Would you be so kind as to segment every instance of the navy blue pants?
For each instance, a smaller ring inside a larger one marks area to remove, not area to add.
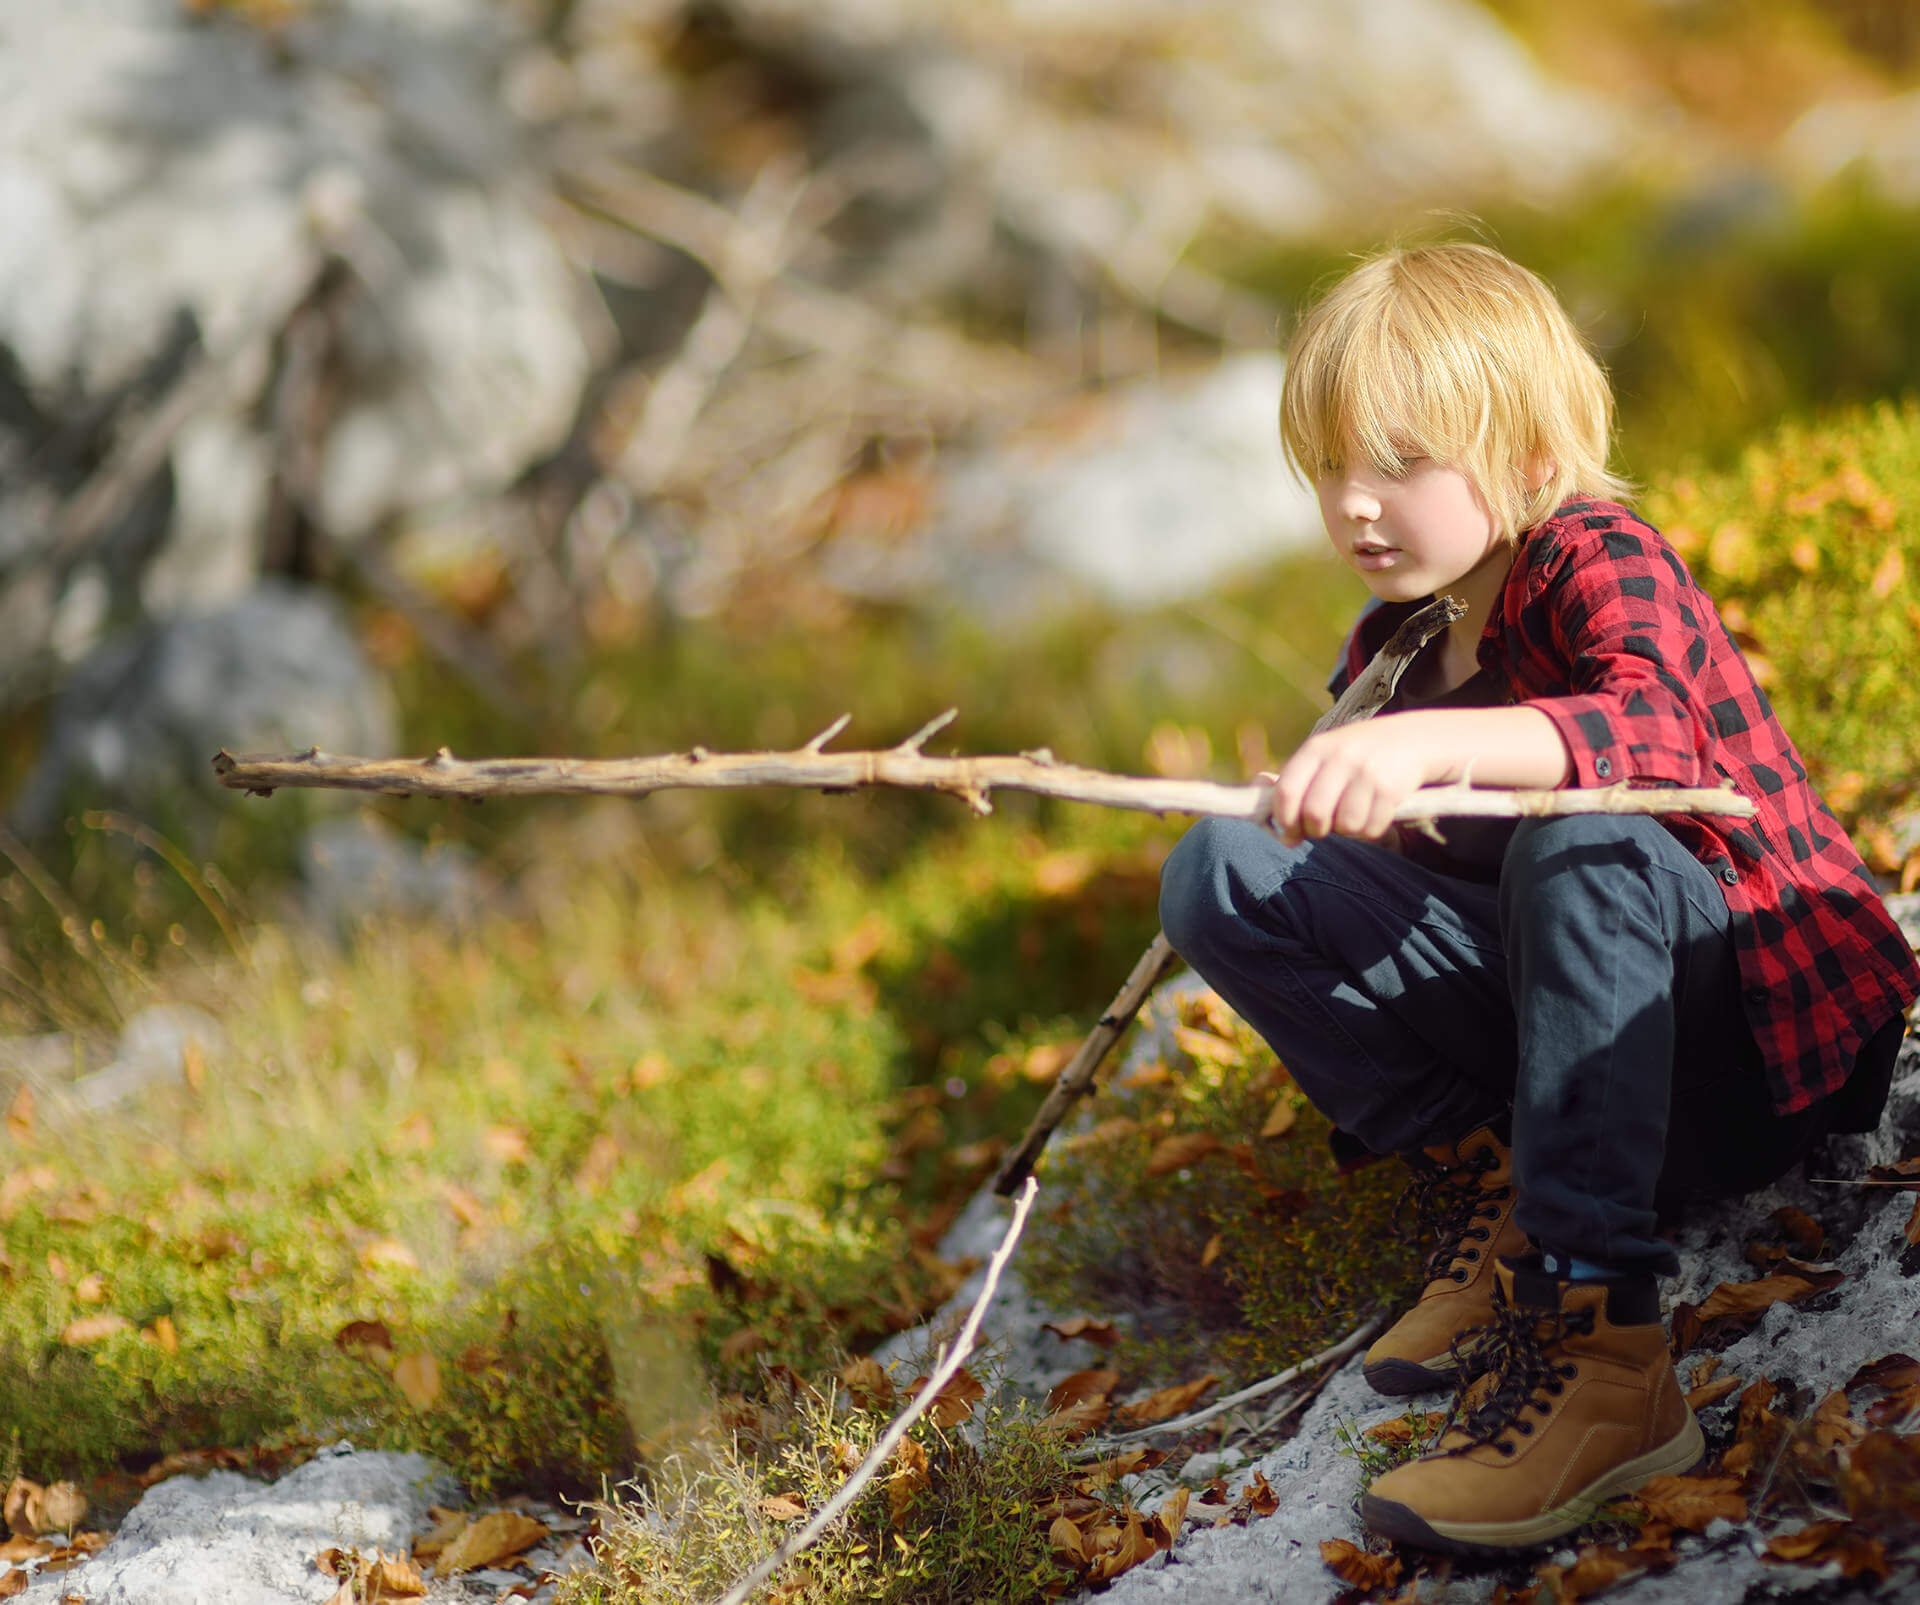
[[[1726,902],[1712,875],[1653,818],[1589,815],[1520,822],[1493,885],[1452,878],[1375,845],[1336,836],[1290,848],[1250,821],[1203,819],[1178,844],[1162,870],[1161,919],[1175,950],[1272,1045],[1305,1094],[1336,1125],[1383,1155],[1454,1140],[1511,1112],[1520,1227],[1541,1247],[1627,1272],[1673,1274],[1678,1258],[1656,1230],[1657,1203],[1743,1191],[1781,1175],[1820,1132],[1811,1120],[1770,1115],[1760,1059],[1746,1024]]]

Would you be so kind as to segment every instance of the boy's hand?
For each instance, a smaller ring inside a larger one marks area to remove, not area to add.
[[[1341,727],[1309,738],[1274,777],[1270,823],[1288,845],[1336,833],[1377,841],[1391,835],[1395,810],[1415,791],[1435,778],[1419,719],[1395,715]]]

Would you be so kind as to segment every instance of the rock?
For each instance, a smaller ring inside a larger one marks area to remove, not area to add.
[[[215,785],[208,763],[218,749],[288,752],[315,744],[330,750],[376,755],[392,751],[396,719],[389,692],[367,663],[339,604],[324,592],[273,580],[240,601],[205,615],[152,622],[104,644],[76,669],[53,706],[44,756],[16,805],[17,828],[32,835],[50,828],[70,791],[83,794],[92,806],[116,804],[145,814],[219,796],[240,800]]]
[[[105,1066],[74,1081],[68,1095],[84,1109],[97,1112],[125,1102],[149,1086],[186,1079],[189,1053],[209,1058],[223,1049],[226,1038],[220,1023],[204,1010],[185,1004],[155,1004],[137,1012],[123,1024],[113,1059]]]
[[[826,559],[830,582],[865,595],[943,594],[1001,626],[1029,622],[1074,601],[1092,598],[1123,608],[1147,607],[1203,593],[1231,574],[1324,539],[1315,496],[1284,466],[1276,420],[1283,364],[1274,354],[1248,353],[1229,359],[1189,384],[1146,382],[1128,386],[1027,437],[969,457],[946,476],[925,533],[906,542],[837,540]]]
[[[423,848],[364,814],[323,821],[308,830],[302,841],[300,855],[307,911],[316,922],[344,936],[363,920],[386,915],[423,916],[456,926],[473,919],[484,894],[471,851],[452,843]]]
[[[75,1571],[38,1579],[20,1598],[34,1605],[56,1605],[72,1592],[91,1605],[276,1605],[327,1601],[339,1587],[313,1564],[320,1551],[332,1547],[405,1551],[416,1533],[427,1527],[427,1504],[452,1495],[450,1479],[431,1462],[415,1454],[361,1453],[340,1443],[271,1485],[225,1471],[164,1481],[144,1495],[104,1551]]]

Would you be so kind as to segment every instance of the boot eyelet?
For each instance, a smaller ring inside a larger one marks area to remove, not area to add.
[[[1470,1262],[1477,1261],[1480,1257],[1480,1251],[1477,1249],[1467,1249],[1462,1253],[1462,1258]]]
[[[1465,1270],[1457,1268],[1449,1273],[1449,1279],[1456,1283],[1464,1283],[1469,1280],[1469,1275]]]
[[[1497,1440],[1496,1447],[1504,1456],[1512,1457],[1516,1451],[1515,1445],[1508,1439]]]
[[[1572,1380],[1577,1374],[1577,1366],[1570,1364],[1559,1367],[1559,1375],[1566,1380]]]
[[[1546,1389],[1549,1394],[1559,1397],[1564,1391],[1564,1383],[1557,1378],[1546,1383]]]
[[[1521,1434],[1530,1436],[1534,1430],[1532,1423],[1523,1420],[1516,1423],[1516,1428]]]

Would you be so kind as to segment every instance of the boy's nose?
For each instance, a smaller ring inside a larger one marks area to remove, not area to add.
[[[1369,523],[1377,520],[1380,514],[1379,498],[1366,486],[1350,476],[1342,484],[1337,501],[1338,508],[1344,518],[1352,521]]]

